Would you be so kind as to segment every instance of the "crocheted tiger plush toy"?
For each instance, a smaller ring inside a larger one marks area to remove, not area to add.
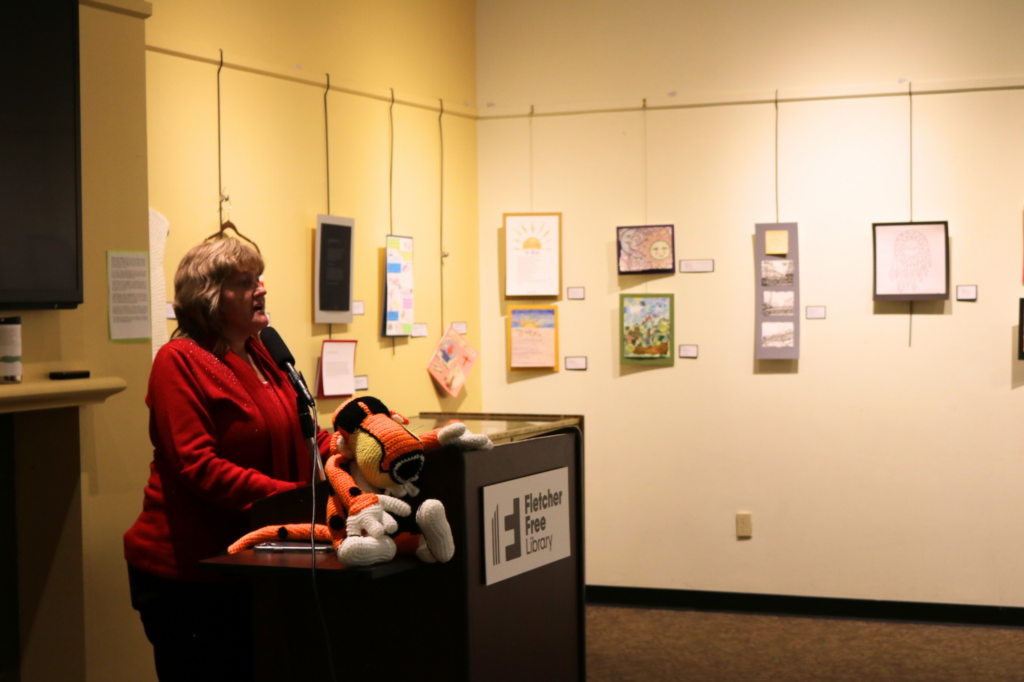
[[[346,566],[363,566],[388,561],[398,553],[415,554],[425,562],[447,562],[454,554],[454,542],[442,503],[436,499],[418,500],[419,490],[415,485],[424,464],[426,451],[446,445],[454,445],[463,449],[491,449],[493,445],[486,435],[469,433],[464,424],[454,423],[423,434],[418,438],[404,427],[410,422],[374,397],[347,400],[333,415],[335,431],[330,443],[330,456],[325,467],[331,490],[327,506],[327,526],[317,525],[314,530],[317,540],[332,541],[339,562]],[[268,540],[281,539],[305,540],[310,537],[310,524],[290,524],[282,526],[272,526],[249,533],[231,546],[229,552],[234,553]],[[400,499],[407,497],[413,504]]]

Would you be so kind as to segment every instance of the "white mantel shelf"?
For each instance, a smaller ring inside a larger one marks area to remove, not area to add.
[[[0,413],[4,413],[53,409],[81,405],[101,403],[111,396],[124,390],[127,386],[126,380],[118,377],[99,377],[86,379],[26,381],[20,384],[0,384]]]

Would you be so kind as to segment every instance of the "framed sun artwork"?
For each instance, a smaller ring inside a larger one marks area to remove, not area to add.
[[[627,365],[668,366],[674,365],[674,294],[620,294],[620,364]]]
[[[509,213],[503,215],[505,235],[505,297],[558,297],[561,290],[561,213]]]
[[[556,306],[509,306],[508,311],[508,370],[548,369],[554,371],[559,371],[558,356],[558,312]]]
[[[618,274],[666,273],[673,274],[675,270],[674,225],[647,225],[645,226],[621,226],[617,228],[617,250]]]

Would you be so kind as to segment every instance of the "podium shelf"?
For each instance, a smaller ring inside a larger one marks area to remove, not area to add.
[[[283,578],[300,577],[308,579],[311,572],[310,555],[305,552],[257,552],[250,549],[234,554],[227,554],[200,561],[200,569],[208,572],[259,578]],[[358,582],[372,581],[410,571],[430,568],[415,557],[403,555],[395,557],[392,561],[367,567],[343,567],[333,553],[317,553],[317,575],[331,581]]]

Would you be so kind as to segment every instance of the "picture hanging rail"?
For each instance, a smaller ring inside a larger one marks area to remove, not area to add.
[[[800,323],[798,312],[800,308],[799,291],[799,264],[798,231],[796,223],[767,223],[755,225],[755,358],[759,360],[786,359],[799,359]]]

